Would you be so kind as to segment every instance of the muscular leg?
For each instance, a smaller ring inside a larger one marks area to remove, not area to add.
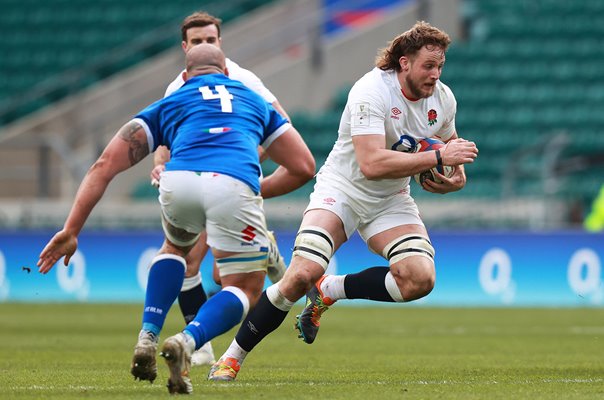
[[[296,249],[290,265],[281,281],[271,286],[263,292],[258,303],[243,322],[234,340],[229,348],[210,372],[209,380],[233,380],[246,355],[266,336],[279,327],[295,302],[305,294],[323,274],[332,254],[346,239],[340,219],[331,212],[323,210],[311,210],[304,217],[300,231],[302,231],[307,227],[320,226],[331,234],[330,243],[332,249],[326,262],[320,263],[296,254]],[[305,247],[302,242],[299,247]]]
[[[249,309],[253,308],[257,302],[263,286],[265,275],[265,271],[257,271],[248,273],[233,274],[222,277],[223,289],[210,298],[200,309],[195,318],[187,326],[184,331],[195,339],[195,349],[200,348],[204,343],[236,326],[247,314]]]
[[[154,381],[157,375],[155,356],[157,349],[158,337],[164,324],[167,313],[178,295],[182,286],[186,267],[184,257],[193,245],[176,245],[166,238],[158,254],[152,262],[149,273],[142,322],[142,328],[135,348],[131,366],[131,372],[135,379]],[[179,232],[178,237],[185,239],[194,239],[196,235],[192,235],[184,232]]]
[[[186,324],[191,322],[201,307],[207,299],[207,297],[202,285],[200,272],[200,265],[209,248],[206,243],[207,234],[203,232],[193,247],[189,252],[185,258],[186,262],[186,270],[185,277],[182,289],[178,296],[178,302]]]

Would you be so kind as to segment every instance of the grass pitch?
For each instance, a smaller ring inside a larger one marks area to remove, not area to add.
[[[258,346],[245,362],[237,380],[231,384],[206,381],[207,367],[195,367],[191,374],[195,397],[222,399],[563,399],[587,399],[604,398],[604,309],[511,309],[427,308],[404,306],[377,308],[343,307],[339,304],[325,314],[320,334],[313,346],[301,343],[293,329],[293,317],[300,308],[296,307],[281,327]],[[170,397],[165,387],[168,372],[162,358],[158,359],[158,379],[153,383],[134,381],[129,372],[130,360],[139,329],[142,305],[0,304],[0,399],[153,399]],[[176,305],[169,316],[162,337],[167,337],[183,328]],[[217,357],[223,352],[235,334],[234,330],[212,341]]]

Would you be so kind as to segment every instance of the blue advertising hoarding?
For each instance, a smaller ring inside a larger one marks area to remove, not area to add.
[[[431,238],[436,250],[437,283],[431,295],[412,304],[432,306],[604,306],[604,288],[601,261],[604,257],[604,235],[579,232],[532,233],[526,232],[431,232]],[[38,255],[52,234],[51,232],[0,232],[0,302],[143,302],[148,265],[163,241],[161,232],[122,231],[118,232],[98,232],[84,231],[79,238],[79,247],[68,268],[59,263],[46,275],[39,274],[35,265]],[[357,272],[369,266],[387,265],[382,258],[370,252],[360,237],[355,235],[338,251],[332,260],[328,272],[342,274]],[[290,259],[295,232],[277,232],[280,249],[286,260]],[[212,257],[207,257],[202,266],[203,285],[209,293],[218,290],[211,277]],[[366,300],[342,303],[367,304]]]

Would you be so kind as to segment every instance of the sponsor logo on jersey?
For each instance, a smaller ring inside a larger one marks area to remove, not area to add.
[[[330,197],[326,198],[323,199],[323,204],[328,205],[333,205],[336,201],[336,200]]]
[[[255,231],[255,228],[251,226],[248,225],[246,228],[241,231],[241,232],[243,235],[242,237],[245,241],[252,242],[256,235],[254,231]]]
[[[393,107],[391,110],[392,115],[391,116],[392,120],[393,119],[399,120],[400,118],[397,116],[399,115],[403,112],[402,111],[396,107]]]
[[[428,122],[429,126],[431,126],[438,122],[437,119],[437,114],[436,110],[432,109],[428,111]]]

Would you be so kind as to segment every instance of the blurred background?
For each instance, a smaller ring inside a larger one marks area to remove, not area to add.
[[[183,65],[179,25],[185,15],[203,9],[223,19],[223,49],[231,59],[256,73],[281,101],[321,165],[336,139],[339,120],[350,85],[371,68],[378,49],[386,46],[388,41],[421,18],[447,31],[453,39],[441,80],[452,88],[458,101],[457,129],[461,137],[476,141],[482,154],[474,165],[467,168],[468,184],[463,191],[442,197],[422,191],[413,181],[413,192],[429,226],[453,228],[525,228],[534,229],[581,228],[591,212],[602,184],[604,168],[604,2],[597,0],[426,0],[422,1],[338,0],[182,0],[74,1],[4,0],[0,17],[1,54],[0,75],[0,227],[23,228],[60,227],[80,181],[115,131],[141,108],[159,98]],[[115,182],[87,226],[120,227],[158,227],[156,192],[149,184],[150,158]],[[270,222],[284,227],[297,224],[312,187],[311,182],[302,189],[282,198],[266,201]]]
[[[53,231],[62,226],[82,177],[117,129],[141,108],[162,97],[166,87],[184,66],[179,27],[184,16],[201,9],[223,19],[223,48],[228,57],[258,75],[284,106],[321,166],[337,137],[337,128],[350,86],[372,67],[377,50],[421,19],[447,31],[453,38],[441,79],[454,91],[458,104],[456,125],[459,136],[476,142],[481,152],[476,162],[466,168],[468,183],[464,190],[444,196],[430,195],[412,182],[412,191],[428,228],[453,236],[467,232],[505,232],[540,235],[556,232],[571,232],[578,244],[594,241],[596,262],[590,254],[579,262],[578,277],[598,277],[594,287],[602,291],[600,267],[602,235],[580,236],[584,232],[600,232],[604,227],[604,134],[604,1],[598,0],[232,0],[2,0],[0,20],[0,223],[5,239],[23,232]],[[114,181],[87,223],[87,230],[160,230],[156,190],[148,183],[152,162],[150,157]],[[286,232],[296,231],[313,182],[294,193],[265,202],[270,227]],[[531,250],[534,236],[528,236],[514,246]],[[501,271],[506,258],[492,263]],[[537,253],[548,253],[547,239]],[[267,161],[264,172],[270,173],[275,166]],[[21,266],[5,261],[5,269]]]

